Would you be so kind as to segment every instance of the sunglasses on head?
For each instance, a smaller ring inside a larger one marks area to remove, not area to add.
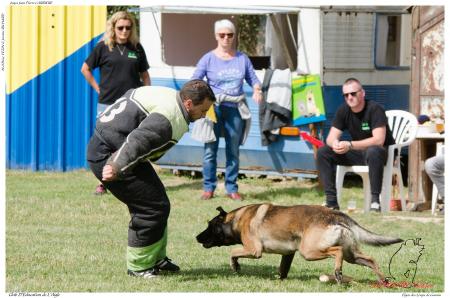
[[[349,98],[348,97],[350,94],[353,98],[354,97],[358,94],[357,93],[361,91],[361,89],[358,90],[353,92],[345,93],[343,93],[343,97],[345,98]]]
[[[120,31],[123,31],[124,28],[126,31],[130,31],[131,30],[131,26],[117,26],[116,29]]]
[[[228,38],[232,38],[234,37],[234,33],[218,33],[218,34],[221,39],[225,38],[226,35]]]

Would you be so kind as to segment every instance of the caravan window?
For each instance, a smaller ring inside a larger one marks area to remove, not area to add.
[[[406,66],[410,66],[410,54],[409,50],[411,45],[410,15],[406,14],[393,15],[391,14],[377,14],[376,29],[376,41],[375,50],[376,56],[375,64],[377,68],[388,68]]]
[[[163,53],[162,58],[165,63],[172,66],[195,66],[200,58],[206,53],[217,46],[214,34],[214,24],[217,20],[226,18],[231,20],[235,25],[238,33],[235,41],[237,49],[247,54],[252,61],[255,69],[260,69],[274,67],[274,62],[279,67],[284,61],[279,62],[279,57],[281,50],[277,36],[272,32],[270,20],[266,15],[231,15],[209,14],[189,14],[163,13],[161,18],[162,48]],[[294,26],[294,32],[290,32],[285,24],[281,23],[284,29],[283,36],[293,35],[296,40],[298,27]],[[291,21],[293,25],[297,23],[296,19]],[[296,57],[294,49],[294,57]],[[286,17],[284,21],[286,24]]]
[[[410,18],[410,14],[382,14],[370,12],[347,10],[349,11],[323,11],[323,56],[325,69],[354,70],[371,70],[375,68],[396,68],[410,65],[410,53],[411,39]]]
[[[373,36],[374,20],[373,13],[345,11],[325,11],[323,14],[323,51],[324,69],[354,70],[362,70],[373,69],[373,52],[374,40]]]

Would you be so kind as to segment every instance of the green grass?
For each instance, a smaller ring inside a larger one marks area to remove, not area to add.
[[[309,204],[322,204],[323,194],[314,181],[282,180],[247,178],[239,181],[240,189],[247,199],[243,202],[235,202],[225,198],[223,190],[218,191],[219,197],[209,201],[198,200],[202,187],[201,179],[174,176],[164,171],[160,173],[171,202],[171,214],[169,220],[169,232],[168,255],[183,269],[178,275],[166,275],[154,280],[131,278],[126,275],[125,257],[129,216],[126,206],[110,195],[95,197],[93,192],[97,182],[89,171],[78,171],[65,173],[6,171],[6,292],[406,292],[442,292],[444,288],[444,223],[442,217],[431,217],[429,213],[392,212],[387,215],[355,213],[351,216],[365,227],[375,232],[408,239],[420,237],[425,249],[419,261],[415,280],[420,286],[408,289],[398,288],[375,288],[376,275],[366,267],[344,263],[343,274],[355,278],[354,282],[344,285],[326,284],[319,282],[318,278],[321,274],[333,272],[334,261],[330,259],[308,263],[297,254],[292,265],[288,278],[283,281],[278,280],[276,274],[280,259],[279,255],[264,254],[260,260],[241,259],[241,274],[234,274],[228,266],[230,247],[205,249],[195,241],[195,236],[206,227],[206,221],[217,214],[216,207],[220,205],[228,211],[245,204],[268,202],[280,205]],[[376,259],[383,272],[388,275],[389,261],[400,245],[377,248],[363,245],[361,250]],[[357,198],[358,208],[362,206],[362,190],[358,182],[345,185],[343,207],[350,197]]]

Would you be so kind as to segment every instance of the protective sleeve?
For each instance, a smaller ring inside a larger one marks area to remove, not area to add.
[[[177,142],[171,140],[172,132],[172,126],[169,120],[164,115],[157,113],[152,113],[143,120],[137,128],[130,132],[122,146],[108,159],[107,163],[113,167],[119,178],[126,176],[137,163],[145,159],[156,159],[163,155],[168,149]]]

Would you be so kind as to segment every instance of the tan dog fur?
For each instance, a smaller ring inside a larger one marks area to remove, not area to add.
[[[361,227],[346,214],[320,206],[309,205],[285,206],[275,206],[271,204],[255,204],[241,207],[228,213],[218,206],[220,214],[210,221],[207,229],[197,236],[197,240],[206,248],[215,246],[230,245],[241,243],[242,247],[232,248],[230,264],[234,271],[240,271],[239,258],[261,258],[263,253],[274,253],[283,255],[279,270],[280,278],[286,278],[295,252],[299,251],[305,260],[312,261],[319,260],[331,257],[335,259],[335,275],[338,282],[342,282],[342,267],[343,261],[370,267],[382,282],[385,278],[374,259],[364,254],[360,251],[358,243],[363,242],[370,245],[379,246],[402,242],[401,239],[388,237],[375,234]]]

